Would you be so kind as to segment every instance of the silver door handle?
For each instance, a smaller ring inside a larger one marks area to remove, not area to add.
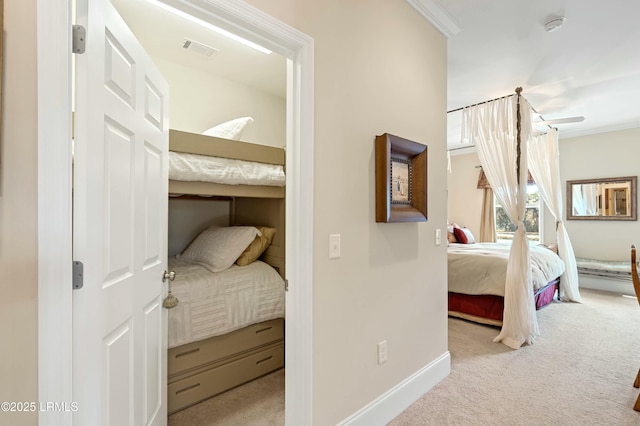
[[[169,286],[168,293],[167,297],[163,300],[163,307],[167,309],[171,309],[178,305],[179,301],[171,292],[170,285]],[[175,278],[175,272],[173,271],[169,272],[165,270],[163,273],[162,280],[164,282],[169,281],[173,281]]]
[[[176,272],[172,271],[169,272],[165,270],[163,273],[162,280],[162,282],[166,282],[167,280],[172,281],[175,279],[175,273]]]

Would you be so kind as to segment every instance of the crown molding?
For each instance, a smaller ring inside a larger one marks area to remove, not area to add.
[[[630,121],[632,122],[619,123],[614,125],[585,129],[566,131],[563,132],[561,127],[559,133],[559,139],[566,139],[578,137],[588,136],[596,134],[606,133],[639,128],[640,128],[640,121]]]
[[[442,33],[448,38],[450,38],[458,34],[461,30],[449,12],[435,0],[405,0],[414,8],[426,19],[430,22]]]
[[[475,144],[469,144],[465,145],[462,145],[454,147],[448,147],[447,151],[452,158],[454,156],[467,154],[477,152],[477,148]]]

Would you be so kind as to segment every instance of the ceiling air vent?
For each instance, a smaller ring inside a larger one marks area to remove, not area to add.
[[[200,54],[209,57],[220,50],[196,41],[186,38],[185,37],[181,47],[192,52]]]

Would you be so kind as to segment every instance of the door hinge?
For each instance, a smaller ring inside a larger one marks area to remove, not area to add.
[[[285,279],[285,291],[288,291],[289,285],[288,279]]]
[[[79,25],[72,25],[72,53],[77,54],[82,54],[85,52],[86,36],[86,30],[83,26]]]
[[[72,261],[72,283],[73,289],[79,289],[83,287],[83,263],[79,261]]]

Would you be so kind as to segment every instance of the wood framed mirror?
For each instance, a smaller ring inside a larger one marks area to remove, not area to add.
[[[567,201],[567,220],[604,220],[637,221],[637,175],[628,177],[603,178],[597,179],[568,180],[566,193]]]

